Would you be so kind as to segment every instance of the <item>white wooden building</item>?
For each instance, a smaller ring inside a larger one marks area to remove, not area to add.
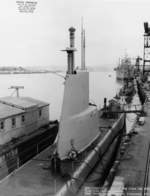
[[[30,133],[35,131],[39,128],[49,123],[49,104],[32,98],[26,97],[3,97],[5,98],[0,98],[0,145],[2,145],[10,141],[11,140]]]

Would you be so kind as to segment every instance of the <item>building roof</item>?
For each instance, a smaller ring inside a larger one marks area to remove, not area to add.
[[[8,118],[9,117],[24,113],[25,112],[31,109],[31,110],[34,109],[42,107],[49,105],[48,103],[38,100],[28,97],[2,97],[4,98],[0,98],[0,119]]]
[[[1,103],[11,106],[21,109],[25,110],[28,109],[39,107],[44,107],[42,106],[50,105],[48,103],[41,101],[28,97],[2,97],[4,98],[0,98],[0,103]]]
[[[0,119],[8,118],[8,117],[16,115],[23,113],[24,113],[24,110],[14,107],[1,103],[0,104]]]
[[[32,102],[36,104],[37,104],[38,107],[41,107],[49,105],[49,103],[38,100],[30,97],[23,97],[23,99],[25,99],[27,101]]]

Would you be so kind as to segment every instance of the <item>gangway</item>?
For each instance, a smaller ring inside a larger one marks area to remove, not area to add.
[[[108,112],[106,109],[105,113],[142,113],[143,112],[142,105],[141,104],[131,105],[123,104],[122,106],[121,104],[121,109],[117,110],[111,110],[113,111],[108,110]]]

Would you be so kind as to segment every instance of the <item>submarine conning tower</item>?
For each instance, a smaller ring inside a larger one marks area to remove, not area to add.
[[[99,127],[98,112],[96,107],[89,104],[89,72],[84,69],[76,71],[74,67],[74,53],[76,50],[74,45],[75,39],[75,28],[69,28],[70,38],[70,46],[63,50],[67,52],[68,58],[68,65],[67,76],[65,79],[64,92],[60,118],[59,129],[58,134],[56,140],[56,150],[60,159],[62,160],[65,159],[76,158],[78,154],[85,150],[93,141],[99,134]]]
[[[75,73],[74,66],[75,68],[74,63],[74,52],[76,51],[75,44],[75,33],[76,29],[74,27],[70,27],[69,29],[70,37],[70,47],[68,47],[64,50],[61,51],[66,51],[68,55],[68,67],[67,74],[73,74]]]

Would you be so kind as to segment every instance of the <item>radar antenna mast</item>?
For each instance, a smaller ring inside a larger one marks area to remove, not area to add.
[[[81,19],[81,70],[85,70],[85,29],[83,27],[83,16]]]
[[[19,96],[19,91],[20,89],[24,89],[24,86],[12,86],[8,89],[15,89],[16,95],[18,98]]]

